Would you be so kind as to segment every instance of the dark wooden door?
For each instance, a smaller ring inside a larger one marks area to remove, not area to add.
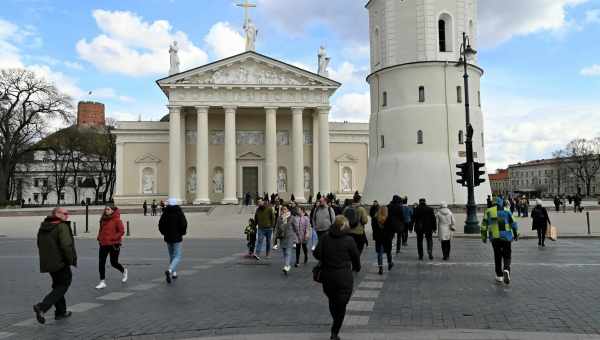
[[[242,196],[249,192],[253,198],[258,190],[258,167],[243,167],[243,191]]]

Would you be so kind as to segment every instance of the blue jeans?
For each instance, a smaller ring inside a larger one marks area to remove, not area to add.
[[[289,266],[291,265],[292,253],[292,249],[290,248],[282,248],[283,259],[284,261],[284,266]],[[301,245],[297,245],[298,248]]]
[[[167,243],[168,251],[170,260],[169,269],[171,272],[175,272],[176,268],[179,263],[181,259],[182,251],[182,246],[181,242],[176,242],[178,243]]]
[[[255,254],[259,255],[262,248],[263,239],[266,238],[266,248],[265,250],[267,257],[270,253],[271,245],[271,241],[273,229],[271,228],[260,228],[260,226],[257,230],[257,241],[255,250]]]

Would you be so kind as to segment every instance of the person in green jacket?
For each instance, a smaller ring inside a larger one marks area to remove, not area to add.
[[[66,209],[60,207],[53,209],[51,216],[49,216],[42,222],[37,235],[37,242],[39,253],[40,273],[49,273],[52,279],[52,291],[39,303],[33,306],[36,318],[39,323],[44,324],[45,320],[44,314],[54,305],[55,307],[55,320],[60,320],[70,317],[72,313],[65,308],[67,308],[64,296],[69,288],[72,278],[71,266],[77,266],[77,258],[74,241],[69,221],[68,220],[69,214]]]
[[[496,280],[497,283],[502,283],[509,284],[511,280],[510,274],[511,256],[511,243],[513,240],[518,241],[519,235],[518,226],[509,209],[505,209],[504,199],[499,196],[496,200],[496,205],[490,208],[486,209],[484,217],[481,226],[481,237],[483,242],[487,243],[488,238],[491,241],[494,253]]]

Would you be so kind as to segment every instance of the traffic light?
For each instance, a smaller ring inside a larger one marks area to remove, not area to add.
[[[458,183],[465,187],[468,185],[468,178],[467,163],[460,163],[462,164],[457,164],[456,167],[461,170],[456,172],[457,177],[458,175],[457,183]]]
[[[485,176],[486,172],[482,169],[486,166],[485,165],[484,163],[474,162],[474,186],[476,187],[485,182]]]

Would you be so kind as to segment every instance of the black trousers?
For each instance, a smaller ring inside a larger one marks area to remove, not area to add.
[[[418,255],[421,260],[423,257],[423,240],[425,237],[427,244],[427,249],[428,255],[432,255],[433,245],[433,241],[432,232],[418,232],[416,233],[417,237],[417,243]]]
[[[442,240],[441,242],[441,246],[444,260],[445,259],[448,259],[450,254],[451,248],[451,241],[449,240]]]
[[[510,271],[511,259],[511,242],[506,240],[498,239],[493,239],[492,244],[494,253],[495,269],[496,276],[499,277],[503,276],[503,270],[507,270]]]
[[[544,245],[545,243],[546,234],[547,230],[547,226],[543,226],[545,227],[537,227],[538,243],[538,245]]]
[[[408,228],[405,227],[405,228],[402,233],[402,242],[405,247],[407,245],[408,235],[409,233]]]
[[[326,294],[328,298],[330,314],[331,314],[333,321],[331,329],[331,335],[338,335],[344,320],[346,312],[346,308],[351,296],[351,292],[338,291],[338,292],[326,290]]]
[[[350,236],[354,239],[358,249],[359,253],[359,255],[361,255],[363,251],[365,246],[365,242],[366,238],[364,234],[350,234]]]
[[[247,238],[247,247],[250,254],[254,253],[255,249],[256,241],[257,236],[256,233],[250,233]]]
[[[66,301],[64,297],[72,281],[72,273],[70,267],[68,265],[55,272],[49,273],[52,279],[52,290],[49,294],[45,296],[42,302],[38,304],[39,307],[45,314],[54,304],[55,308],[55,315],[61,315],[66,313]]]
[[[397,254],[400,253],[400,252],[402,245],[403,232],[401,231],[399,231],[395,233],[396,241],[396,252]]]
[[[120,245],[112,245],[108,246],[100,246],[99,251],[99,268],[100,280],[105,280],[106,269],[105,271],[107,255],[108,257],[110,254],[110,260],[111,266],[118,270],[119,272],[124,273],[124,267],[119,263]]]
[[[296,256],[296,264],[299,264],[300,259],[301,249],[303,250],[305,263],[308,261],[308,251],[306,242],[304,242],[300,244],[296,244],[296,250],[295,248]]]

